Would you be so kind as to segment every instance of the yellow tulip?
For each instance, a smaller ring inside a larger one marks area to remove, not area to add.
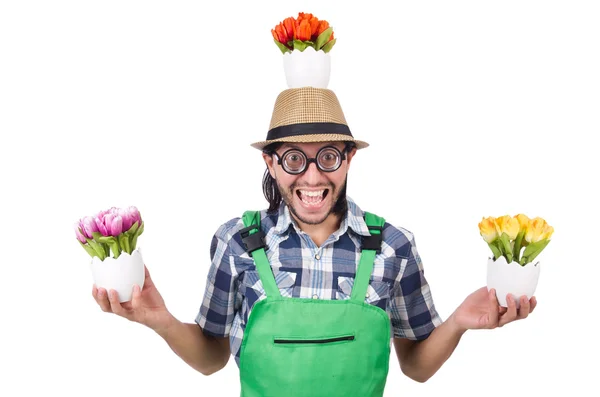
[[[544,219],[540,217],[536,217],[529,222],[525,235],[525,240],[529,243],[534,243],[543,240],[549,240],[552,235],[554,230],[552,226],[548,225]]]
[[[514,217],[516,218],[518,222],[520,227],[520,231],[525,231],[527,228],[530,221],[530,218],[524,214],[519,214]]]
[[[478,225],[480,230],[480,234],[487,243],[491,243],[495,241],[499,235],[499,230],[496,223],[496,219],[493,217],[486,218],[482,218],[482,221]]]
[[[551,226],[547,224],[546,224],[544,228],[544,230],[541,237],[542,240],[550,240],[551,237],[554,231],[554,228]]]
[[[496,218],[496,224],[499,230],[499,233],[506,233],[510,240],[515,240],[520,230],[520,225],[518,219],[512,217],[508,215],[505,215],[500,217]]]

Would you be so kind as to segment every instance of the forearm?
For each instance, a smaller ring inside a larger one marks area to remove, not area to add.
[[[205,375],[209,375],[221,369],[227,364],[229,357],[229,351],[223,343],[212,337],[205,335],[197,324],[184,323],[173,317],[171,323],[164,330],[156,331],[167,343],[172,350],[183,360],[193,368]]]
[[[405,356],[401,360],[401,367],[403,372],[412,379],[420,382],[424,382],[434,375],[448,359],[454,351],[465,331],[456,326],[451,317],[433,331],[427,339],[413,344]]]

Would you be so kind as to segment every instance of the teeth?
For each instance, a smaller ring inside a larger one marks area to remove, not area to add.
[[[315,191],[308,191],[300,190],[300,197],[302,202],[308,205],[316,205],[322,202],[323,200],[323,195],[325,190]]]
[[[324,190],[316,191],[306,191],[300,190],[300,193],[303,195],[309,196],[313,197],[322,196],[324,192]]]

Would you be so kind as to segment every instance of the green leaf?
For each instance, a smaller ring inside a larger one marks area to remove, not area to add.
[[[521,249],[522,247],[522,243],[524,236],[525,232],[524,230],[519,232],[516,238],[514,243],[513,252],[514,260],[519,263],[520,257],[519,259]]]
[[[96,251],[88,244],[84,244],[80,242],[82,241],[77,240],[80,244],[92,258],[94,257],[98,257],[98,255]]]
[[[296,40],[293,41],[294,46],[294,50],[304,51],[308,46],[305,42],[301,41],[296,39]]]
[[[112,236],[106,236],[98,239],[100,243],[107,244],[110,248],[111,251],[112,249],[113,256],[115,259],[119,257],[121,253],[121,247],[120,249],[119,243],[116,237]]]
[[[328,41],[331,36],[332,32],[333,32],[332,27],[329,27],[318,36],[315,43],[315,46],[314,46],[316,50],[320,50]]]
[[[330,41],[322,47],[322,50],[326,53],[328,53],[332,48],[336,42],[337,39],[334,38],[334,39]]]
[[[96,253],[99,258],[103,261],[106,257],[106,252],[104,247],[99,243],[93,240],[86,237],[86,240],[88,243]]]
[[[287,52],[291,52],[291,50],[283,44],[277,40],[273,39],[276,44],[283,54],[285,54]]]
[[[533,261],[542,251],[546,247],[550,240],[541,240],[534,243],[529,244],[523,253],[523,257],[520,263],[522,265],[526,264]]]
[[[501,255],[502,257],[502,253],[498,247],[493,243],[488,243],[488,245],[492,251],[494,255],[494,260],[497,260]]]
[[[508,263],[512,262],[513,257],[511,244],[510,243],[510,239],[508,235],[504,232],[500,235],[499,239],[503,253],[504,254],[506,258]]]
[[[131,254],[129,235],[128,232],[119,235],[118,238],[119,244],[122,249],[129,254]]]
[[[137,242],[138,237],[143,233],[144,229],[144,222],[142,221],[140,226],[136,231],[131,237],[131,241],[130,245],[132,250],[135,250]]]
[[[135,233],[137,230],[139,226],[139,222],[137,220],[130,228],[127,232],[129,232],[131,234]]]

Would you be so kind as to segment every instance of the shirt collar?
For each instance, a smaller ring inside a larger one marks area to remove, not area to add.
[[[352,199],[347,196],[348,210],[342,221],[338,230],[334,234],[341,236],[349,229],[359,235],[366,236],[370,236],[369,230],[363,217],[364,213]],[[274,233],[280,235],[285,233],[294,222],[288,207],[283,200],[280,206],[277,223],[274,229]]]

